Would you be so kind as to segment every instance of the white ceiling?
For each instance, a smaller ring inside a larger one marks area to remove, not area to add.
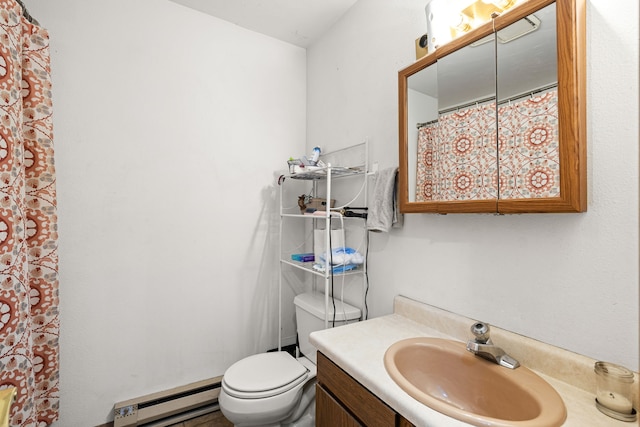
[[[306,48],[325,33],[334,23],[338,21],[349,8],[355,4],[357,0],[171,0],[177,3],[230,22],[247,29],[288,42],[301,47]]]

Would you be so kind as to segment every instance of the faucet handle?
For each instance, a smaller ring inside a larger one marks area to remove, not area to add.
[[[475,337],[475,341],[481,344],[487,344],[490,340],[490,329],[488,324],[483,322],[477,322],[472,325],[470,329]]]
[[[499,364],[510,369],[515,369],[520,366],[520,364],[517,360],[506,354],[503,354],[499,359]]]

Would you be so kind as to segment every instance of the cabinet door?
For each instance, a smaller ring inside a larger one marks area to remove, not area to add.
[[[398,425],[400,427],[416,427],[412,423],[403,417],[401,416],[399,416]]]
[[[346,427],[362,427],[362,425],[348,412],[329,394],[320,385],[316,385],[316,427],[333,427],[337,426]]]
[[[330,391],[331,393],[350,414],[354,414],[362,423],[368,427],[388,427],[396,425],[398,416],[394,410],[388,406],[319,351],[317,354],[317,373],[318,383],[326,390]]]

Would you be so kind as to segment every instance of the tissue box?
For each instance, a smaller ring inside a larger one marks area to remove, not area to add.
[[[315,261],[315,257],[313,253],[305,253],[303,254],[292,254],[291,256],[292,260],[300,262],[310,262]]]

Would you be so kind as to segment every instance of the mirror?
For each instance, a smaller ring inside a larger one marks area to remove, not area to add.
[[[529,0],[480,27],[443,46],[399,72],[399,124],[400,146],[399,201],[401,213],[430,212],[436,213],[488,212],[511,213],[538,212],[582,212],[586,210],[585,71],[584,0]]]
[[[495,103],[496,91],[495,48],[494,43],[489,42],[476,45],[467,45],[438,60],[439,116],[437,127],[438,139],[434,142],[437,148],[435,165],[439,170],[436,188],[437,200],[444,202],[474,200],[480,202],[488,202],[490,209],[495,210],[497,197],[492,178],[496,174],[495,125]],[[473,77],[469,78],[471,69]]]
[[[438,122],[438,103],[437,64],[434,63],[424,68],[421,72],[412,75],[407,78],[407,98],[408,108],[407,121],[404,125],[408,132],[408,148],[409,164],[417,166],[408,170],[409,188],[415,189],[409,193],[410,202],[432,200],[431,178],[427,176],[431,172],[432,158],[427,145],[428,141],[419,142],[419,130],[423,127]],[[417,190],[417,176],[421,176],[421,189]]]

